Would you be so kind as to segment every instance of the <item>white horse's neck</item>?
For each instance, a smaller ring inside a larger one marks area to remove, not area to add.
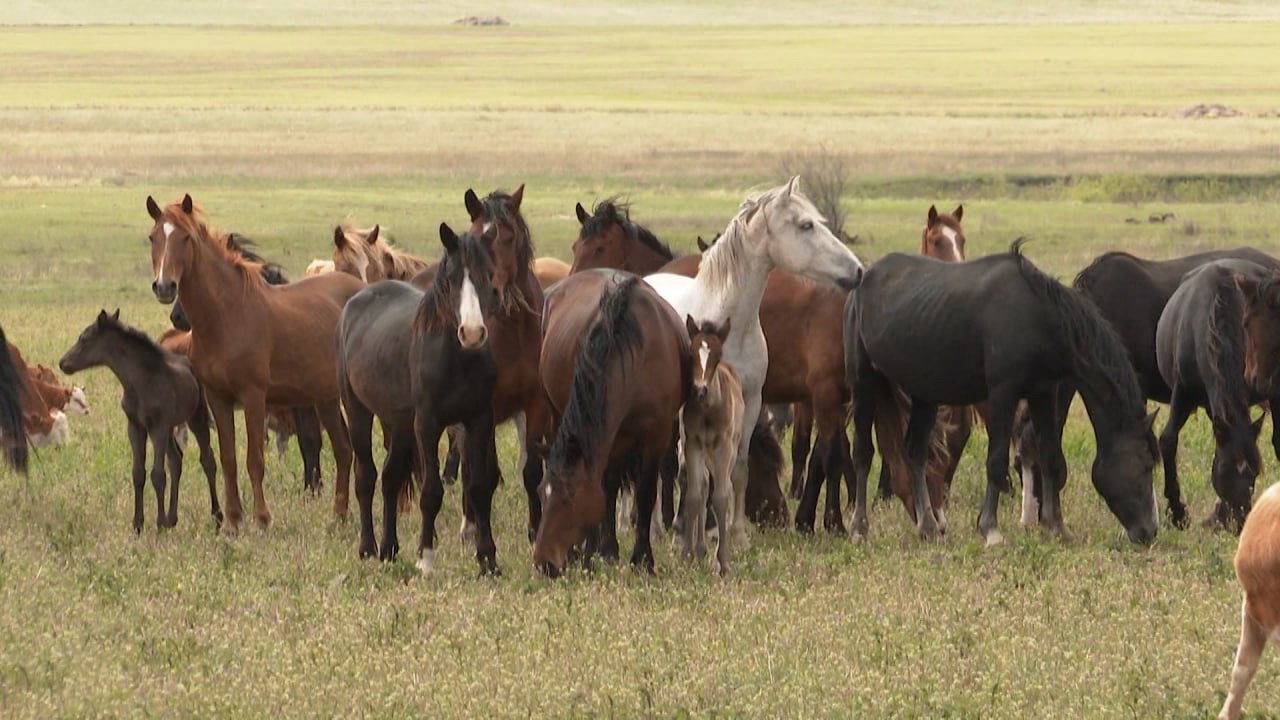
[[[760,243],[747,243],[744,235],[748,233],[768,232],[764,223],[754,223],[755,227],[733,221],[722,237],[705,255],[694,280],[698,289],[693,306],[693,316],[700,320],[710,320],[722,325],[728,319],[733,327],[745,330],[759,326],[759,310],[769,272],[774,268],[770,257],[752,251],[752,246]],[[747,333],[732,333],[730,343],[734,336],[741,337]]]

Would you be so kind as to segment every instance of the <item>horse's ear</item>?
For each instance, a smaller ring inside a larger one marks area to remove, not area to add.
[[[366,240],[367,244],[371,245],[375,244],[378,239],[380,231],[380,225],[375,224],[371,230]]]
[[[952,214],[954,218],[957,222],[961,222],[963,215],[963,205],[961,204],[956,207]]]
[[[146,202],[147,211],[154,221],[159,221],[162,216],[162,211],[152,196],[148,195]]]
[[[522,183],[511,195],[508,204],[508,210],[513,213],[517,212],[520,208],[522,201],[525,185]]]
[[[686,328],[691,340],[698,335],[699,331],[698,327],[691,315],[686,315]]]
[[[98,326],[102,326],[106,324],[108,320],[108,315],[105,310],[106,309],[101,309],[99,314],[96,319],[96,323]]]
[[[118,307],[110,317],[113,322],[119,322],[120,310]]]
[[[585,225],[590,216],[586,211],[580,202],[578,202],[575,209],[577,217],[581,225]]]
[[[452,254],[457,252],[458,246],[458,238],[456,234],[447,223],[442,222],[439,229],[440,239],[447,253]]]
[[[696,242],[700,252],[705,253],[710,247],[700,235],[696,237]]]
[[[928,211],[927,218],[927,227],[933,227],[938,221],[939,214],[938,213],[935,205],[931,205]]]
[[[182,209],[184,213],[190,215],[193,211],[193,201],[190,194],[185,194],[181,204]]]
[[[473,189],[468,188],[464,196],[464,202],[470,218],[472,222],[477,221],[483,214],[484,209],[483,205]]]
[[[344,249],[348,241],[344,232],[341,226],[335,226],[334,235],[334,244],[339,249]]]
[[[782,194],[780,195],[780,199],[787,202],[798,187],[800,176],[795,174],[787,183]]]
[[[726,342],[731,328],[731,318],[726,318],[726,319],[723,325],[716,334],[722,344]]]

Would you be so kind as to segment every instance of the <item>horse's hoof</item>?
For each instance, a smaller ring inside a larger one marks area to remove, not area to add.
[[[939,540],[941,535],[935,522],[921,523],[920,522],[917,527],[918,534],[923,541],[935,542]]]
[[[435,553],[433,549],[423,549],[419,551],[419,556],[415,564],[420,573],[424,575],[429,575],[433,572],[435,564]]]
[[[240,521],[229,518],[220,526],[220,531],[222,535],[228,538],[234,538],[238,537],[240,530]]]
[[[751,540],[749,534],[744,531],[734,531],[732,534],[732,543],[731,547],[738,551],[744,551],[750,549],[751,545]]]
[[[984,545],[987,548],[991,548],[1000,545],[1004,543],[1004,539],[1001,533],[997,530],[994,529],[988,532],[985,538]]]
[[[851,533],[851,542],[855,545],[860,545],[864,544],[868,541],[868,537],[866,529],[859,530],[853,530]]]
[[[372,557],[379,557],[379,550],[376,543],[370,542],[372,543],[362,543],[359,548],[358,553],[359,558],[363,560]]]
[[[1183,530],[1187,529],[1190,523],[1190,519],[1186,510],[1185,506],[1180,503],[1177,505],[1170,504],[1168,508],[1168,514],[1170,522],[1175,529]]]
[[[260,529],[264,531],[269,530],[272,524],[272,515],[268,512],[264,512],[262,513],[255,513],[255,520]]]

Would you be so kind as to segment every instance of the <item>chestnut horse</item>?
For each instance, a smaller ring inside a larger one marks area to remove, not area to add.
[[[20,399],[23,392],[18,371],[10,356],[3,328],[0,328],[0,443],[3,447],[3,456],[10,467],[23,474],[27,474],[28,452],[28,443],[23,427],[23,421]]]
[[[162,208],[149,196],[146,205],[154,224],[149,234],[154,278],[151,289],[158,300],[168,305],[181,297],[191,328],[191,363],[204,388],[217,430],[225,494],[225,531],[234,534],[239,530],[243,515],[237,475],[234,409],[239,404],[244,410],[247,441],[246,465],[252,486],[255,518],[265,529],[272,520],[263,489],[263,443],[267,404],[290,406],[315,406],[333,447],[336,466],[334,514],[343,519],[347,514],[351,445],[338,401],[335,334],[338,317],[345,302],[363,287],[358,280],[342,273],[331,273],[280,286],[267,285],[257,267],[227,249],[224,237],[207,226],[197,205],[187,196]]]
[[[571,271],[571,265],[557,258],[546,256],[536,258],[533,263],[533,271],[540,286],[544,291],[552,285],[566,277]]]
[[[430,265],[431,261],[419,258],[396,248],[384,237],[378,225],[364,229],[358,229],[349,221],[335,227],[333,260],[334,270],[351,275],[368,284],[386,279],[409,280]]]
[[[1264,492],[1245,521],[1234,560],[1235,570],[1243,596],[1241,610],[1241,633],[1231,675],[1229,691],[1218,716],[1219,720],[1235,720],[1239,717],[1244,696],[1257,669],[1260,657],[1269,639],[1280,638],[1280,484],[1274,484]]]
[[[611,541],[616,554],[616,520],[607,513],[624,475],[633,482],[638,516],[632,564],[652,570],[654,561],[650,539],[651,516],[656,499],[658,470],[674,435],[677,416],[689,393],[691,370],[689,337],[672,308],[634,274],[609,270],[593,270],[572,274],[549,292],[545,303],[541,379],[559,422],[549,453],[546,481],[542,485],[544,508],[533,549],[533,562],[540,571],[554,577],[566,567],[570,552],[591,535],[584,557],[588,561],[598,545]]]

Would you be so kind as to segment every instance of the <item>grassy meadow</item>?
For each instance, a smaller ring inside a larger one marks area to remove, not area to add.
[[[158,10],[136,0],[58,4],[21,0],[0,14],[0,324],[30,360],[53,364],[102,306],[154,334],[168,323],[151,294],[144,200],[194,195],[215,227],[244,233],[296,277],[313,257],[328,257],[334,223],[382,223],[411,252],[436,255],[435,225],[463,222],[462,192],[527,185],[524,206],[540,254],[567,258],[577,225],[572,206],[620,193],[633,202],[633,216],[680,251],[723,228],[745,191],[779,184],[797,156],[825,148],[848,162],[847,227],[863,260],[915,248],[928,206],[964,204],[970,256],[1001,250],[1025,234],[1028,256],[1065,280],[1107,248],[1160,257],[1245,244],[1280,253],[1280,93],[1274,10],[1267,3],[1136,3],[1122,12],[1093,3],[1053,3],[1034,13],[998,0],[956,6],[921,1],[878,12],[817,2],[791,14],[754,0],[723,22],[727,3],[610,5],[497,3],[483,13],[451,3],[285,3],[237,16],[208,1]],[[98,369],[81,374],[94,414],[72,418],[72,444],[35,452],[30,477],[0,474],[0,716],[17,718],[190,716],[495,717],[1209,717],[1220,707],[1238,634],[1239,595],[1230,566],[1234,537],[1164,528],[1151,549],[1131,548],[1087,479],[1094,441],[1082,411],[1068,425],[1067,543],[1017,529],[1017,499],[1002,500],[1003,547],[983,549],[972,528],[981,494],[985,438],[974,436],[952,494],[950,535],[934,547],[915,540],[899,505],[875,505],[870,543],[855,547],[844,537],[760,531],[723,580],[659,542],[655,578],[611,566],[549,582],[534,574],[524,533],[525,497],[514,481],[499,489],[495,511],[501,578],[476,580],[473,556],[458,540],[459,489],[447,489],[436,574],[422,578],[411,564],[419,518],[401,518],[404,557],[392,565],[357,560],[355,526],[331,522],[332,456],[324,457],[325,496],[305,495],[297,452],[267,459],[267,495],[276,524],[229,541],[211,531],[203,480],[192,457],[186,463],[178,528],[158,534],[149,489],[143,535],[132,535],[128,448],[115,378]],[[1180,467],[1194,516],[1211,509],[1209,424],[1199,416],[1184,431]],[[1259,717],[1280,711],[1280,663],[1265,658],[1244,707]],[[498,12],[518,22],[511,28],[440,27],[455,16]],[[1217,101],[1245,112],[1239,118],[1183,119],[1182,107]],[[515,445],[508,428],[499,434],[503,473],[514,479]],[[1158,24],[1136,23],[1152,7]]]

